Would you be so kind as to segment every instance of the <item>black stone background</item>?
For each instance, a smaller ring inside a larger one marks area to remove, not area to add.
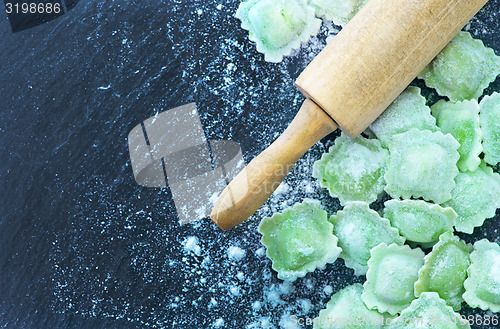
[[[364,277],[356,278],[340,261],[297,281],[291,294],[281,296],[284,303],[275,307],[266,302],[260,311],[252,310],[251,303],[264,298],[268,285],[280,283],[267,260],[254,253],[260,246],[256,217],[282,209],[271,200],[267,208],[239,227],[226,233],[220,231],[208,220],[179,228],[169,189],[144,189],[134,182],[128,154],[126,135],[137,124],[156,113],[193,101],[198,104],[207,139],[233,139],[241,144],[247,161],[260,152],[288,125],[303,99],[291,83],[320,49],[331,27],[323,26],[318,37],[279,64],[265,63],[233,16],[240,1],[225,0],[217,1],[125,1],[81,0],[70,12],[48,23],[13,34],[4,11],[0,15],[0,328],[209,328],[221,317],[226,328],[242,328],[268,315],[271,325],[278,326],[280,309],[300,298],[310,298],[314,307],[301,315],[314,317],[328,299],[314,288],[332,284],[335,291],[353,282],[364,282]],[[470,24],[470,31],[500,54],[500,0],[492,0]],[[303,179],[312,163],[331,142],[331,135],[309,151],[287,179],[293,191],[285,197],[296,202],[305,196],[319,197],[332,213],[339,205],[320,190],[307,196],[295,185],[296,177]],[[464,239],[471,241],[485,237],[498,242],[499,215]],[[185,251],[181,244],[187,236],[197,236],[202,251],[199,255]],[[239,262],[229,259],[225,251],[232,244],[247,250],[245,258]],[[241,296],[232,296],[226,287],[239,283],[235,276],[241,270],[246,276]],[[500,89],[498,79],[485,93]],[[215,306],[209,303],[213,297],[219,301]],[[465,310],[465,314],[475,314],[477,310]],[[437,95],[425,90],[431,99]]]

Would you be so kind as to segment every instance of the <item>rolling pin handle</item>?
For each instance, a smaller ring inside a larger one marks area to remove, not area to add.
[[[265,150],[248,164],[230,183],[223,191],[219,197],[209,217],[223,230],[227,230],[239,224],[249,217],[269,198],[301,156],[318,141],[338,128],[337,124],[320,108],[312,100],[306,99],[294,119],[285,131]]]

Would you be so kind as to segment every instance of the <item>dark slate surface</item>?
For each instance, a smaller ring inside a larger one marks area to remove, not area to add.
[[[134,181],[128,155],[126,135],[137,124],[156,113],[193,101],[197,102],[208,139],[228,139],[241,143],[246,160],[251,159],[277,136],[291,120],[302,99],[293,86],[293,80],[320,49],[333,27],[323,26],[320,36],[279,64],[264,63],[233,16],[239,1],[125,1],[81,0],[69,13],[42,25],[17,33],[12,33],[6,13],[0,12],[0,260],[0,328],[209,328],[222,323],[225,328],[278,326],[285,313],[314,317],[328,298],[322,288],[329,284],[335,292],[350,282],[364,282],[338,262],[295,283],[291,292],[282,294],[281,301],[274,305],[269,297],[280,282],[270,268],[270,262],[258,254],[260,236],[255,231],[258,219],[254,218],[231,232],[222,233],[207,220],[179,228],[169,189],[148,189],[139,187]],[[309,182],[311,164],[331,142],[332,136],[315,146],[304,158],[288,179],[292,193],[270,201],[257,217],[282,209],[283,202],[294,203],[305,195],[296,182]],[[500,0],[492,0],[470,25],[471,32],[500,54]],[[472,241],[483,236],[498,240],[499,215],[466,239]],[[226,253],[228,246],[238,246],[247,252],[242,261],[234,261]],[[183,241],[191,235],[198,239],[201,252],[191,252],[183,247]],[[306,195],[321,198],[333,212],[338,205],[320,190]],[[299,299],[311,300],[312,308],[298,304]],[[498,79],[487,91],[500,90]],[[245,280],[239,283],[238,272],[243,272]],[[239,289],[240,294],[231,293],[231,287]],[[262,308],[255,307],[255,301],[261,302]]]

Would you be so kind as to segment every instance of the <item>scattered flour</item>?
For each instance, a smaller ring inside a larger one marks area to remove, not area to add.
[[[251,323],[246,326],[246,329],[273,329],[275,328],[274,324],[273,326],[269,317],[260,317],[255,321]]]
[[[278,196],[286,193],[289,191],[290,187],[286,182],[282,182],[274,192],[274,195]]]
[[[299,316],[296,314],[291,314],[291,312],[286,312],[281,315],[280,322],[279,321],[280,328],[287,329],[302,329],[295,320],[294,322],[294,316]]]
[[[214,327],[217,328],[221,328],[225,325],[225,321],[221,318],[220,318],[216,320],[214,324]]]
[[[258,257],[262,257],[266,255],[265,254],[266,252],[264,247],[259,247],[261,248],[257,249],[256,254]]]
[[[290,294],[294,289],[293,283],[289,281],[284,281],[279,287],[280,292],[283,294]]]
[[[241,291],[239,287],[236,286],[232,286],[230,289],[231,294],[234,296],[239,296],[241,295]]]
[[[300,299],[298,300],[298,304],[299,304],[303,314],[305,314],[309,313],[312,308],[312,304],[310,300],[311,299]]]
[[[246,254],[246,251],[236,246],[230,246],[228,250],[228,254],[229,258],[234,260],[238,261],[244,258]]]
[[[317,188],[317,184],[314,182],[309,181],[305,181],[304,183],[304,187],[305,193],[310,194],[314,193],[315,192]]]
[[[325,295],[331,295],[333,292],[333,287],[330,285],[328,285],[324,287],[323,291]]]
[[[199,245],[198,246],[199,241],[197,237],[193,236],[190,236],[185,239],[182,244],[184,247],[184,248],[186,251],[195,253],[197,255],[201,255],[201,249]]]
[[[283,302],[280,298],[280,294],[281,295],[279,291],[276,287],[275,285],[274,285],[270,287],[265,297],[265,300],[273,307],[275,307],[281,304],[283,304]]]

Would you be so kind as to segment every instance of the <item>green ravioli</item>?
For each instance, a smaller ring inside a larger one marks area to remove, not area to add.
[[[495,55],[494,51],[490,48],[485,47],[481,40],[472,38],[470,33],[461,31],[424,70],[420,73],[419,78],[423,79],[428,87],[435,88],[438,93],[443,96],[447,96],[453,101],[460,101],[465,100],[478,99],[491,82],[493,82],[500,73],[500,57]]]
[[[318,31],[322,21],[315,17],[314,9],[307,4],[305,0],[250,0],[241,3],[236,13],[236,17],[240,19],[242,28],[249,30],[249,39],[257,44],[257,50],[265,55],[265,60],[272,62],[280,62],[284,55],[290,54],[292,50],[299,48],[302,42],[308,41],[311,35],[315,35]]]
[[[383,328],[384,316],[375,310],[369,310],[364,303],[361,297],[363,290],[363,286],[358,283],[347,287],[336,293],[327,304],[325,309],[321,310],[318,318],[314,325],[313,329],[348,329],[355,328],[378,329]]]
[[[500,163],[500,93],[495,92],[490,96],[485,96],[480,103],[480,124],[483,134],[483,147],[485,156],[484,159],[487,163],[494,166]]]
[[[398,134],[406,132],[414,128],[421,130],[439,131],[436,125],[436,120],[431,114],[431,110],[426,104],[426,100],[421,94],[420,88],[414,87],[408,87],[370,126],[370,128],[381,142],[384,147],[388,147],[393,137]]]
[[[490,310],[493,312],[500,312],[500,246],[496,243],[484,239],[474,243],[474,250],[471,254],[471,264],[468,270],[468,277],[464,284],[466,291],[463,296],[468,305],[474,308],[478,307],[484,310]]]
[[[419,278],[415,285],[415,294],[417,297],[426,292],[435,292],[451,306],[456,311],[460,311],[463,300],[462,296],[465,291],[464,286],[464,282],[467,277],[467,270],[470,264],[470,253],[472,248],[456,236],[450,231],[445,233],[439,238],[439,242],[435,245],[430,253],[425,256],[425,263],[419,272]]]
[[[425,246],[437,242],[441,234],[453,229],[456,222],[457,215],[451,207],[444,208],[436,204],[432,204],[421,200],[390,200],[385,202],[384,216],[389,219],[392,225],[398,229],[401,235],[408,240]]]
[[[498,207],[500,207],[500,175],[493,172],[492,168],[483,163],[473,172],[459,173],[455,180],[456,184],[451,193],[452,198],[442,205],[452,207],[458,215],[455,230],[469,234],[473,233],[474,228],[483,225],[485,220],[494,216]]]
[[[481,144],[482,134],[479,124],[479,105],[476,100],[457,102],[447,102],[442,100],[431,106],[432,113],[436,118],[438,126],[442,132],[451,134],[460,144],[458,151],[460,158],[457,163],[458,168],[462,171],[473,171],[477,169],[481,161],[479,157],[483,149]]]
[[[444,135],[440,132],[432,132],[424,130],[413,129],[404,133],[394,136],[389,146],[390,155],[385,176],[387,184],[385,189],[391,197],[409,199],[413,197],[435,202],[439,204],[448,201],[451,197],[451,191],[455,184],[454,179],[459,172],[456,164],[460,156],[457,151],[459,144],[450,134]]]
[[[382,217],[376,212],[370,209],[367,203],[361,202],[352,202],[335,215],[331,216],[330,221],[333,225],[333,232],[338,238],[338,243],[342,250],[341,256],[344,260],[346,266],[355,270],[355,274],[360,275],[364,275],[368,269],[368,261],[370,257],[370,250],[383,242],[387,244],[395,243],[399,245],[403,244],[405,240],[399,235],[398,230],[392,227],[387,219]]]
[[[326,212],[321,207],[318,200],[307,199],[291,208],[287,209],[281,213],[277,213],[270,217],[265,217],[261,222],[258,229],[262,236],[261,241],[267,249],[267,255],[273,262],[272,268],[277,272],[280,279],[292,281],[330,263],[334,262],[342,251],[337,245],[337,239],[332,233],[332,224],[328,222]]]
[[[469,322],[462,319],[460,314],[454,312],[452,308],[446,305],[445,301],[441,299],[437,293],[433,292],[423,292],[418,299],[414,300],[408,308],[402,311],[400,316],[392,321],[386,328],[389,329],[422,329],[426,328],[431,329],[470,329]]]
[[[322,18],[326,20],[331,20],[337,25],[345,26],[369,0],[309,0],[309,4],[314,8],[317,16]]]
[[[408,245],[400,246],[395,244],[387,245],[382,243],[371,250],[371,257],[368,263],[369,270],[366,275],[367,280],[364,285],[364,291],[362,298],[368,308],[372,309],[376,308],[380,313],[387,312],[392,315],[399,313],[410,305],[414,297],[414,284],[418,278],[418,272],[424,263],[424,252],[418,248],[413,250]]]
[[[322,158],[314,163],[313,172],[313,176],[319,180],[321,186],[328,189],[331,196],[339,198],[340,202],[344,205],[352,201],[362,201],[370,203],[376,200],[379,194],[383,191],[385,184],[384,175],[386,168],[386,163],[389,152],[383,148],[378,140],[370,140],[360,136],[355,139],[353,139],[343,133],[335,140],[335,144],[329,149],[328,153],[323,154]]]

